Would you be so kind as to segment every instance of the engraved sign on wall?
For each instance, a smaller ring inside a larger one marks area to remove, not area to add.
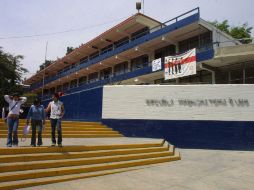
[[[185,53],[175,56],[169,56],[165,57],[165,70],[164,72],[165,80],[173,79],[196,74],[196,49],[193,49]]]

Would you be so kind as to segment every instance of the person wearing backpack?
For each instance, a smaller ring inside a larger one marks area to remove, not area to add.
[[[9,105],[9,112],[7,116],[8,133],[7,142],[7,147],[18,146],[18,132],[19,120],[20,106],[26,102],[28,98],[24,97],[19,97],[21,96],[17,93],[14,93],[12,96],[8,95],[4,95],[5,102],[6,101]]]
[[[27,117],[27,125],[29,125],[29,121],[31,120],[32,131],[31,144],[32,147],[36,147],[36,127],[38,130],[38,140],[37,145],[40,146],[42,145],[42,133],[43,125],[45,125],[45,114],[44,107],[45,106],[41,105],[41,100],[38,98],[36,98],[33,104],[30,108]]]

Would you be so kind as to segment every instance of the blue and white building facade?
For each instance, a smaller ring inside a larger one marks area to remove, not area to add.
[[[253,121],[248,114],[253,114],[253,102],[251,98],[241,94],[237,97],[230,96],[230,93],[238,94],[233,89],[247,88],[241,86],[248,86],[248,94],[253,93],[254,73],[254,44],[243,44],[224,33],[200,17],[200,9],[196,8],[163,23],[140,13],[134,15],[88,42],[82,45],[25,81],[25,84],[30,85],[30,91],[38,94],[42,97],[45,104],[49,101],[52,94],[56,92],[63,92],[65,96],[61,97],[66,109],[65,119],[93,121],[101,121],[129,136],[144,136],[164,138],[181,147],[200,147],[207,148],[212,147],[212,142],[218,142],[215,148],[235,148],[238,144],[240,148],[252,149],[254,145],[253,134],[254,136]],[[164,80],[164,65],[165,57],[178,55],[188,51],[196,47],[196,74],[169,80]],[[188,99],[195,102],[202,99],[204,105],[206,101],[216,102],[215,98],[204,92],[210,92],[214,96],[218,93],[220,101],[226,101],[226,106],[219,106],[219,110],[215,105],[201,106],[201,112],[194,106],[195,110],[188,109],[181,107],[175,107],[176,113],[166,109],[166,114],[153,117],[148,114],[159,113],[169,105],[172,99],[174,103],[179,103],[176,94],[184,94],[181,99]],[[222,114],[231,110],[229,98],[242,103],[240,99],[245,100],[245,110],[241,106],[232,114]],[[153,61],[161,57],[161,68],[155,71],[151,68]],[[158,111],[152,100],[149,104],[149,94],[157,95],[150,99],[159,101]],[[143,97],[136,98],[137,93],[146,92]],[[130,109],[120,109],[121,105],[129,106]],[[226,134],[232,138],[222,141]],[[208,116],[215,111],[220,115]],[[238,121],[234,114],[242,115]],[[117,89],[114,93],[107,89]],[[186,111],[193,114],[189,116]],[[189,95],[186,89],[190,90]],[[121,91],[126,92],[121,95]],[[121,103],[116,101],[121,99]],[[226,94],[222,95],[225,90]],[[198,98],[195,94],[199,94]]]

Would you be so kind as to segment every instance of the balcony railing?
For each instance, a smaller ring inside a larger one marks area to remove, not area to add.
[[[105,59],[114,56],[118,54],[141,44],[147,41],[149,41],[165,34],[173,31],[178,28],[180,28],[199,20],[200,16],[199,8],[195,8],[195,9],[189,11],[185,13],[167,21],[151,29],[147,32],[148,31],[145,31],[143,36],[142,33],[135,36],[133,38],[123,42],[115,48],[110,51],[105,52],[97,57],[96,57],[85,62],[80,62],[80,64],[76,67],[68,70],[50,78],[46,80],[44,84],[47,84],[53,81],[68,75],[75,72],[79,70],[90,66],[104,60]],[[30,91],[31,90],[33,90],[42,86],[42,82],[35,84],[31,85]],[[159,28],[161,29],[156,29]]]
[[[110,75],[110,77],[106,79],[99,80],[87,83],[82,83],[77,86],[79,87],[71,88],[63,91],[66,94],[74,93],[75,92],[89,89],[106,85],[107,84],[115,84],[119,83],[120,85],[121,81],[122,81],[133,78],[139,77],[143,75],[150,74],[152,73],[152,67],[150,66],[145,66],[147,67],[140,68],[136,70],[127,72],[120,74],[116,74]],[[197,50],[197,62],[199,62],[213,58],[214,54],[214,50],[213,50],[212,46],[207,46],[206,48],[202,48]],[[50,98],[51,96],[51,94],[49,94],[44,96],[44,100]],[[162,63],[162,69],[155,72],[159,72],[163,70],[164,68],[164,63]],[[148,65],[152,65],[150,64],[145,64]]]

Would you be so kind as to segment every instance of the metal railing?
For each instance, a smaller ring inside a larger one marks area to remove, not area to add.
[[[155,38],[167,32],[167,31],[167,30],[159,32],[159,30],[165,28],[165,26],[169,26],[175,23],[182,21],[182,20],[195,15],[196,15],[198,19],[200,16],[199,7],[196,8],[191,10],[185,13],[173,18],[169,20],[150,29],[149,28],[149,32],[145,31],[134,36],[130,39],[127,40],[123,42],[120,43],[123,44],[117,47],[118,48],[113,48],[113,50],[109,51],[94,58],[84,63],[82,62],[76,67],[60,73],[58,75],[51,77],[45,81],[45,84],[51,82],[60,78],[68,75],[79,70],[87,67],[91,65],[99,62],[102,60],[112,56],[117,55],[117,54],[132,48],[147,41]],[[41,86],[43,84],[39,83],[35,85],[31,85],[32,90]],[[174,30],[174,28],[170,28],[168,31],[170,31]],[[159,28],[161,29],[155,30],[153,29],[160,27]]]
[[[142,65],[148,65],[146,66],[140,67],[128,72],[126,72],[119,74],[111,74],[109,78],[105,79],[99,79],[95,81],[90,81],[79,84],[78,85],[77,87],[71,88],[64,90],[64,93],[67,94],[73,93],[78,91],[85,90],[96,87],[99,87],[108,84],[116,84],[122,81],[133,78],[138,77],[143,75],[152,73],[152,71],[151,62]],[[212,57],[213,55],[211,51],[213,51],[212,46],[208,46],[212,48],[202,49],[201,49],[197,51],[197,58],[201,60],[204,60],[204,58],[202,58],[202,55],[206,56],[207,52],[208,53],[212,54],[208,57]],[[164,68],[164,63],[162,60],[162,66],[161,70],[155,72],[159,72],[163,70]],[[51,94],[47,94],[49,95],[45,96],[46,99],[51,97]]]

